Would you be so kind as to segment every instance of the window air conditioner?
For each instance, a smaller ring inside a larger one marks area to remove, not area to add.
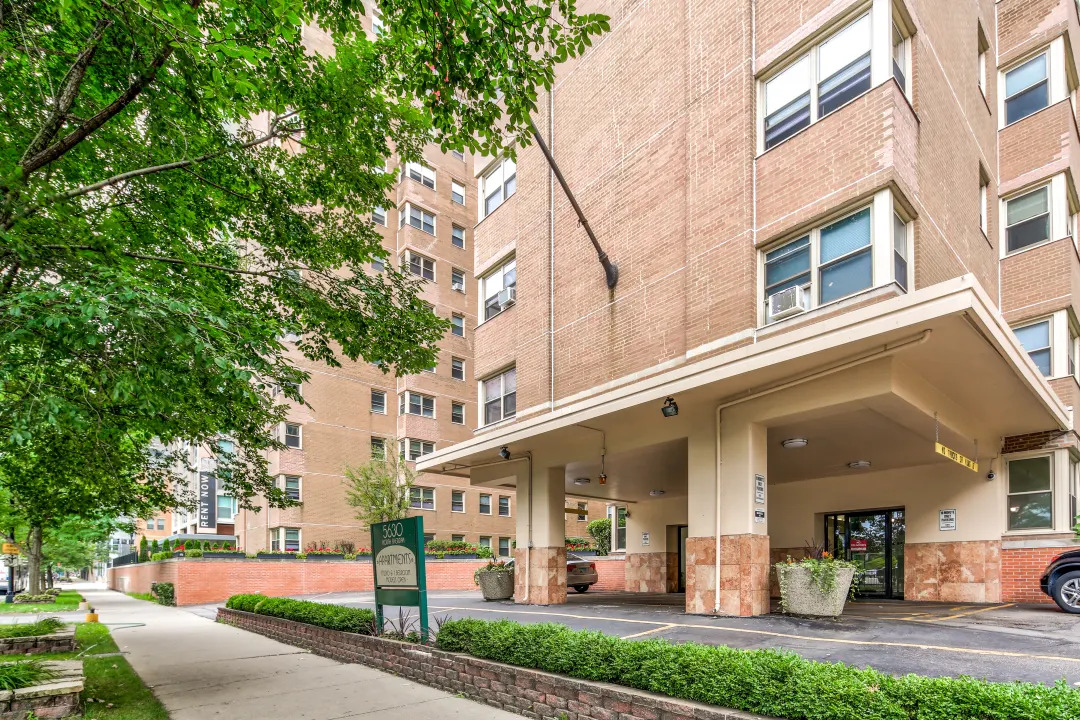
[[[452,291],[464,292],[464,287],[463,283],[459,282],[452,282]]]
[[[802,286],[792,286],[768,297],[768,321],[778,320],[804,312],[809,308],[809,297]]]
[[[516,301],[516,287],[504,288],[499,292],[497,297],[500,308],[505,308],[513,305]]]

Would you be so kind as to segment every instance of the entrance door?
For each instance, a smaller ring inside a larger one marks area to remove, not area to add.
[[[677,592],[685,592],[686,588],[686,543],[688,535],[688,526],[680,526],[677,528],[678,534],[678,587]]]
[[[857,565],[854,583],[856,596],[861,598],[902,599],[904,584],[904,546],[906,531],[903,508],[890,510],[831,514],[826,516],[825,529],[827,545],[837,557],[843,557]]]

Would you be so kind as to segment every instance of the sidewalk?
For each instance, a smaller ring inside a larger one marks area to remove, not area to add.
[[[180,610],[130,598],[97,585],[78,585],[78,589],[100,613],[100,621],[109,625],[115,641],[137,673],[167,708],[173,720],[203,720],[216,717],[232,720],[262,720],[272,718],[315,720],[378,719],[439,720],[453,718],[472,720],[511,720],[517,716],[359,665],[341,663]]]

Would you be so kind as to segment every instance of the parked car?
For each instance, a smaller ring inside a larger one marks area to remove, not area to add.
[[[571,553],[567,553],[567,559],[566,570],[568,587],[572,587],[577,593],[586,593],[590,586],[598,582],[598,575],[595,563]],[[514,560],[509,560],[506,564],[512,567]]]
[[[1080,614],[1080,549],[1074,549],[1058,555],[1051,560],[1040,580],[1040,587],[1042,591],[1053,599],[1063,611],[1070,613]]]

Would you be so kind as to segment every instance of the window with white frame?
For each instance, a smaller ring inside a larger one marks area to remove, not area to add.
[[[452,503],[451,508],[452,512],[463,513],[465,512],[465,495],[464,491],[452,491]]]
[[[433,397],[410,391],[405,391],[399,397],[399,413],[404,414],[419,415],[425,417],[433,418],[435,415],[435,401]]]
[[[989,42],[981,23],[978,23],[978,47],[977,70],[977,78],[978,86],[984,97],[987,97],[987,91]]]
[[[370,444],[371,457],[374,459],[385,459],[386,445],[385,439],[380,437],[371,437]]]
[[[382,19],[382,15],[378,8],[372,6],[371,13],[371,28],[374,35],[379,36],[383,34],[385,30],[385,26]]]
[[[452,201],[463,206],[465,203],[465,186],[455,181],[452,181],[451,186],[451,193]]]
[[[516,415],[516,368],[511,368],[495,376],[482,381],[482,396],[481,400],[484,408],[484,424],[490,424]]]
[[[979,207],[979,224],[980,228],[985,235],[989,236],[988,219],[988,199],[989,179],[980,170]]]
[[[465,271],[456,268],[452,268],[451,275],[451,280],[452,290],[457,292],[464,293],[465,291]]]
[[[294,449],[298,449],[302,447],[302,432],[300,424],[289,423],[285,423],[284,430],[284,442],[287,448]]]
[[[408,162],[404,167],[403,174],[412,180],[420,183],[426,187],[434,189],[436,185],[435,178],[435,170],[423,164],[414,162]]]
[[[507,537],[500,537],[498,541],[499,557],[510,557],[510,550],[511,540]]]
[[[464,380],[464,366],[465,362],[462,358],[452,358],[452,379]]]
[[[1068,343],[1066,352],[1067,358],[1067,367],[1068,375],[1078,378],[1077,356],[1078,352],[1078,336],[1077,331],[1073,324],[1069,321],[1067,330],[1068,338]]]
[[[906,291],[908,287],[908,270],[909,224],[898,213],[894,212],[893,217],[893,246],[894,268],[894,280]]]
[[[410,489],[410,507],[414,509],[435,510],[435,489],[430,487],[421,487],[415,486]]]
[[[385,226],[387,223],[386,213],[385,209],[379,206],[376,206],[373,211],[372,216],[372,220],[377,224]]]
[[[406,250],[404,256],[405,261],[404,264],[410,273],[430,281],[435,281],[435,261],[432,259],[411,250]]]
[[[1078,514],[1077,498],[1080,493],[1080,461],[1074,456],[1070,456],[1069,497],[1069,512],[1067,525],[1072,526],[1080,521]]]
[[[466,537],[462,534],[452,534],[451,539],[454,542],[464,542]]]
[[[478,543],[479,547],[485,548],[490,550],[491,546],[491,536],[480,536]]]
[[[1051,340],[1052,332],[1051,320],[1048,318],[1041,321],[1020,327],[1014,328],[1014,333],[1035,364],[1044,375],[1048,377],[1052,376],[1052,345]]]
[[[480,311],[485,320],[489,319],[500,313],[510,305],[512,301],[516,303],[516,258],[510,258],[486,273],[480,279],[480,299],[482,303]]]
[[[1050,89],[1048,71],[1048,52],[1044,51],[1004,73],[1005,79],[1004,101],[1005,109],[1005,125],[1012,124],[1050,105]]]
[[[1011,253],[1036,244],[1049,240],[1051,236],[1051,217],[1050,186],[1046,185],[1035,190],[1007,200],[1005,216],[1006,253]]]
[[[286,495],[293,500],[300,500],[301,496],[301,476],[285,475],[283,478],[283,482],[282,487]]]
[[[892,27],[892,69],[894,78],[902,90],[906,95],[908,88],[907,84],[908,66],[908,53],[909,41],[894,20]]]
[[[451,153],[453,157],[460,160],[464,160],[465,156],[463,152],[456,150],[452,150]]]
[[[452,243],[454,247],[461,248],[465,248],[465,228],[453,224],[452,229]]]
[[[384,259],[380,257],[377,257],[372,259],[371,265],[372,269],[377,273],[381,273],[385,271],[385,263]]]
[[[481,219],[490,214],[515,193],[516,187],[516,164],[514,160],[508,158],[504,158],[493,166],[482,178],[480,182],[482,202],[480,203]]]
[[[586,522],[588,519],[588,506],[587,502],[577,502],[577,510],[578,508],[577,521],[580,522]]]
[[[271,529],[271,550],[278,552],[299,552],[301,534],[299,528],[293,528],[279,527]]]
[[[371,390],[371,398],[370,411],[373,413],[386,414],[386,395],[385,391],[375,390]]]
[[[432,235],[436,235],[436,218],[434,214],[424,209],[410,203],[406,203],[399,209],[399,228],[404,226],[406,222],[411,226],[422,231]]]
[[[1008,527],[1010,531],[1016,530],[1053,529],[1053,484],[1052,457],[1048,455],[1010,460],[1008,464]]]
[[[463,315],[454,313],[451,317],[452,326],[451,331],[453,335],[460,337],[464,337],[465,333],[465,325],[464,323],[465,319]]]
[[[399,449],[401,457],[414,461],[423,456],[434,452],[435,447],[433,442],[407,438],[404,438],[399,441]]]
[[[453,402],[452,403],[451,422],[455,424],[465,425],[465,407],[463,403]]]
[[[498,501],[498,512],[499,516],[508,517],[510,516],[511,510],[510,500],[509,496],[499,496]]]
[[[482,493],[479,496],[479,514],[491,515],[491,495]]]

